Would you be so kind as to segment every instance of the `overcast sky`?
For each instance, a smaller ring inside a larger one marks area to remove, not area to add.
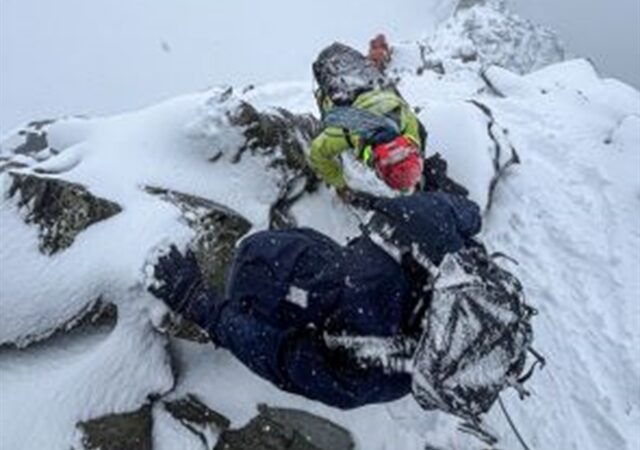
[[[522,15],[535,21],[549,26],[559,32],[569,50],[575,54],[588,56],[595,62],[602,75],[618,77],[640,89],[640,0],[509,0]]]
[[[222,83],[241,85],[258,82],[309,78],[310,64],[319,49],[334,40],[341,40],[363,48],[374,33],[384,31],[394,40],[413,39],[431,31],[437,19],[447,16],[451,0],[101,0],[0,0],[0,133],[26,120],[70,114],[107,114],[140,107],[168,97]],[[594,56],[604,74],[616,75],[640,86],[640,40],[638,36],[640,0],[512,0],[527,15],[561,30],[568,44],[576,53]]]
[[[309,79],[310,65],[318,50],[334,40],[343,40],[364,47],[375,32],[382,29],[394,37],[413,37],[432,27],[432,10],[439,5],[446,5],[450,0],[397,0],[391,1],[307,0],[0,0],[0,130],[6,131],[21,121],[69,113],[101,114],[139,107],[168,97],[222,83],[237,85],[276,80]]]

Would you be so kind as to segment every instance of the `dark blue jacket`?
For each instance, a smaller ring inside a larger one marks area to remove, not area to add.
[[[252,370],[283,389],[342,408],[352,408],[371,403],[386,402],[402,397],[410,392],[411,379],[409,374],[390,374],[377,367],[365,368],[336,357],[324,344],[323,333],[384,337],[402,334],[416,301],[411,292],[414,282],[400,264],[365,235],[342,247],[323,235],[311,229],[288,230],[259,232],[244,240],[237,251],[229,276],[226,297],[221,306],[196,314],[196,322],[205,327],[217,343],[228,349]],[[473,202],[441,193],[423,193],[408,197],[380,201],[376,207],[395,224],[402,235],[419,244],[434,263],[439,263],[447,252],[455,252],[480,229],[479,209]]]

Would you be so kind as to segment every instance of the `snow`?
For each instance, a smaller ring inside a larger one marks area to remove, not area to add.
[[[161,393],[171,390],[173,378],[165,349],[166,338],[150,331],[151,327],[144,311],[124,311],[116,328],[108,333],[100,332],[87,336],[76,336],[64,337],[31,349],[27,352],[3,349],[0,361],[0,374],[2,382],[2,405],[0,415],[3,431],[0,435],[0,447],[10,449],[69,448],[78,437],[74,431],[77,421],[115,412],[125,412],[140,408],[150,394]]]
[[[0,348],[0,449],[68,449],[77,441],[76,422],[105,414],[135,410],[152,394],[168,393],[169,399],[193,393],[240,427],[255,415],[258,402],[303,409],[335,421],[352,431],[359,449],[424,449],[426,444],[441,448],[481,448],[475,440],[456,431],[458,420],[440,413],[422,411],[411,398],[349,411],[339,410],[281,391],[251,373],[223,349],[179,341],[170,342],[157,328],[164,307],[144,291],[145,268],[158,250],[174,243],[183,248],[193,236],[175,207],[139,189],[144,186],[158,186],[210,199],[241,213],[259,230],[267,226],[269,206],[279,191],[273,175],[259,158],[244,158],[241,165],[229,163],[240,136],[226,123],[220,88],[179,97],[139,111],[96,119],[68,118],[50,126],[50,152],[38,161],[20,154],[13,159],[30,165],[16,172],[32,173],[36,168],[64,180],[83,184],[93,193],[121,204],[123,212],[82,232],[70,248],[51,257],[39,254],[36,229],[24,223],[14,201],[3,196],[0,205],[0,342],[23,342],[67,321],[99,296],[118,305],[117,326],[59,337],[22,349]],[[522,159],[497,186],[492,208],[486,212],[482,237],[492,249],[502,251],[521,263],[514,269],[525,287],[528,301],[540,311],[534,319],[535,347],[546,356],[549,365],[527,383],[533,397],[521,403],[514,391],[503,397],[522,434],[533,449],[632,450],[640,440],[640,302],[640,93],[622,82],[600,78],[587,60],[566,61],[524,76],[492,67],[485,74],[502,97],[487,90],[477,72],[464,70],[441,76],[429,72],[417,77],[408,57],[399,88],[411,104],[422,108],[420,115],[430,133],[428,152],[440,151],[449,161],[451,174],[470,188],[471,197],[486,206],[495,145],[487,135],[488,119],[469,99],[485,104]],[[324,187],[292,208],[300,225],[313,227],[342,242],[356,235],[359,218]],[[232,101],[244,99],[260,108],[283,107],[296,112],[316,112],[308,82],[268,84],[237,95]],[[154,408],[154,438],[159,448],[198,448],[198,444],[163,411]],[[486,421],[500,435],[500,448],[519,448],[500,411],[492,410]],[[170,356],[181,370],[178,379],[171,374]],[[9,175],[0,173],[3,194],[8,189]],[[224,156],[215,164],[207,161],[218,150]],[[12,139],[2,143],[0,154],[6,156]]]
[[[485,224],[485,238],[521,263],[518,271],[530,299],[541,312],[535,320],[536,346],[548,357],[549,367],[530,383],[535,395],[524,404],[509,402],[518,423],[536,423],[536,432],[529,431],[533,445],[540,447],[579,448],[632,448],[638,441],[639,359],[638,306],[639,240],[640,218],[637,192],[640,182],[640,153],[637,141],[640,129],[634,119],[640,110],[640,97],[626,86],[597,79],[591,67],[583,62],[569,62],[526,77],[522,82],[549,86],[548,94],[534,97],[535,103],[525,98],[509,98],[490,102],[498,121],[510,130],[510,136],[523,157],[523,163],[499,192],[494,211]],[[621,123],[635,122],[635,138],[622,145],[606,144],[606,136]],[[572,434],[564,433],[570,423]],[[575,78],[578,88],[571,87]]]
[[[286,300],[293,304],[298,306],[303,309],[306,309],[308,306],[308,292],[304,290],[292,285],[289,290]]]
[[[423,123],[428,124],[429,135],[427,157],[435,152],[440,152],[449,165],[449,173],[452,178],[466,187],[470,193],[470,198],[480,205],[485,206],[488,202],[488,184],[493,175],[491,152],[493,145],[487,134],[488,122],[479,109],[465,101],[429,101],[419,116]]]

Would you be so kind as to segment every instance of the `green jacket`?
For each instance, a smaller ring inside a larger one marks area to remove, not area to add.
[[[359,158],[363,150],[359,137],[354,133],[349,133],[350,139],[347,139],[346,133],[342,128],[328,126],[312,141],[310,156],[310,165],[317,175],[328,184],[337,188],[342,188],[346,186],[340,156],[345,151],[351,148],[350,141],[353,145],[353,149]],[[399,114],[401,133],[412,138],[420,147],[421,141],[418,119],[410,107],[403,99],[393,92],[384,90],[375,90],[360,94],[351,106],[355,108],[363,109],[378,115],[386,115]],[[330,104],[323,104],[323,114],[333,106]]]

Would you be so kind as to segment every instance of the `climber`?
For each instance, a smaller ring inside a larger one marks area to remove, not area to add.
[[[391,81],[377,68],[389,54],[381,52],[386,47],[386,41],[378,39],[372,49],[372,58],[368,58],[352,48],[337,42],[323,50],[313,65],[314,78],[318,86],[315,92],[316,98],[323,120],[323,130],[312,142],[309,161],[312,168],[320,178],[335,189],[343,200],[348,201],[352,198],[352,192],[345,179],[340,158],[343,153],[351,149],[358,160],[375,170],[378,176],[392,189],[402,192],[412,192],[420,185],[423,169],[423,157],[426,133],[412,109],[402,98]]]
[[[176,313],[205,329],[215,344],[227,349],[253,371],[282,389],[341,408],[350,408],[397,399],[411,392],[411,374],[391,371],[382,366],[365,364],[344,347],[332,345],[332,337],[399,337],[416,340],[420,337],[424,313],[429,303],[433,267],[438,265],[448,253],[456,252],[472,244],[471,238],[480,231],[481,221],[479,207],[465,198],[440,192],[421,193],[389,199],[377,199],[371,217],[360,236],[342,246],[316,231],[306,228],[258,232],[246,238],[237,249],[229,270],[225,293],[219,293],[206,286],[193,253],[188,250],[184,256],[175,247],[155,265],[155,283],[148,289]]]
[[[372,61],[375,67],[380,71],[384,71],[391,60],[391,50],[387,42],[385,34],[380,34],[370,41],[369,46],[368,59]]]

